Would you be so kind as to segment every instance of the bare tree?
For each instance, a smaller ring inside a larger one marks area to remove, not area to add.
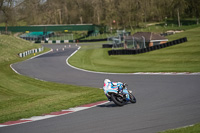
[[[13,13],[14,6],[14,2],[16,1],[12,0],[0,0],[0,11],[2,11],[4,18],[5,25],[5,29],[6,33],[8,29],[8,24],[13,22],[14,18],[14,11]]]
[[[83,24],[83,6],[84,0],[74,0],[75,3],[77,7],[79,18],[80,20],[80,24]]]
[[[103,6],[104,6],[104,1],[102,0],[91,0],[91,1],[93,8],[93,23],[100,25],[103,12],[103,10],[105,10]]]
[[[191,16],[194,17],[196,17],[196,24],[198,25],[199,24],[200,10],[200,1],[198,0],[188,0],[186,1],[188,5],[187,13]]]
[[[178,24],[179,28],[181,26],[180,17],[181,14],[184,13],[185,10],[187,5],[186,4],[185,0],[175,0],[172,2],[172,6],[174,9],[176,13],[177,11]]]
[[[18,21],[24,21],[28,24],[74,24],[81,23],[79,24],[88,23],[99,24],[107,25],[116,29],[121,28],[127,27],[132,29],[135,27],[141,26],[141,24],[145,25],[151,21],[163,21],[166,17],[170,18],[174,17],[178,19],[178,26],[182,25],[180,21],[182,16],[187,17],[197,17],[197,24],[198,24],[200,14],[199,12],[200,4],[199,0],[58,0],[60,1],[52,0],[0,0],[0,15],[1,13],[0,21],[5,23],[6,27],[12,24],[16,24],[15,20]],[[112,21],[115,20],[115,23]]]

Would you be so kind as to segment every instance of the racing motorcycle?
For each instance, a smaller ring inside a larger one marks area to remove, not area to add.
[[[122,106],[129,102],[134,103],[136,103],[136,99],[132,93],[132,91],[128,90],[127,86],[129,86],[125,83],[119,82],[106,82],[108,83],[104,83],[104,87],[103,87],[105,95],[106,95],[109,101],[113,101],[116,105],[121,106]]]

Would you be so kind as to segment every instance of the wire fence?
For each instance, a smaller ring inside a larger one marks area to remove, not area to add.
[[[58,35],[54,35],[49,38],[49,40],[74,40],[74,35],[72,34],[56,34]]]
[[[1,34],[4,35],[11,35],[13,33],[9,31],[0,31],[0,36]]]
[[[123,47],[124,47],[124,38],[130,35],[130,32],[126,32],[125,30],[117,30],[116,34],[114,35],[116,36],[107,37],[107,41],[109,45],[112,45],[112,49],[117,49]]]
[[[102,34],[98,33],[93,33],[89,35],[83,34],[64,33],[54,32],[49,32],[45,33],[41,32],[32,32],[20,35],[21,38],[31,41],[39,42],[44,41],[48,41],[67,40],[71,41],[77,40],[81,41],[82,40],[102,40],[100,39],[105,40],[107,39],[108,43],[113,44],[114,49],[115,48],[119,47],[119,43],[120,45],[123,41],[125,36],[129,35],[131,33],[127,33],[123,30],[124,31],[116,31],[118,32],[113,34],[107,33]]]
[[[126,48],[133,49],[142,49],[147,47],[145,42],[145,38],[143,36],[139,38],[138,37],[134,37],[125,39]]]
[[[33,41],[42,41],[57,40],[73,40],[75,39],[73,34],[57,34],[52,33],[48,34],[37,34],[39,35],[31,34],[26,34],[20,35],[20,38],[22,38],[26,40]]]

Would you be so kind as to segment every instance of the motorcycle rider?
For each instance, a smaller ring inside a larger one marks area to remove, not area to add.
[[[136,100],[132,93],[132,91],[128,90],[127,85],[126,83],[118,82],[112,82],[108,79],[105,79],[104,82],[103,90],[109,101],[113,101],[116,105],[121,106],[122,106],[126,103],[128,102],[135,103],[136,103]]]
[[[105,79],[104,82],[104,87],[103,88],[105,92],[105,90],[114,89],[118,89],[118,92],[121,93],[122,93],[122,92],[124,85],[122,82],[112,82],[108,79]]]

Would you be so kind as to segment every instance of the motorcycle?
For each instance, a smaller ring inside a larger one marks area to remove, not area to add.
[[[118,83],[112,82],[108,82],[110,83],[104,84],[103,90],[104,88],[104,92],[107,97],[109,101],[113,101],[116,105],[121,106],[122,106],[129,102],[134,103],[136,103],[136,99],[134,95],[133,96],[132,91],[128,90],[127,86],[129,86],[125,83],[117,82]]]

